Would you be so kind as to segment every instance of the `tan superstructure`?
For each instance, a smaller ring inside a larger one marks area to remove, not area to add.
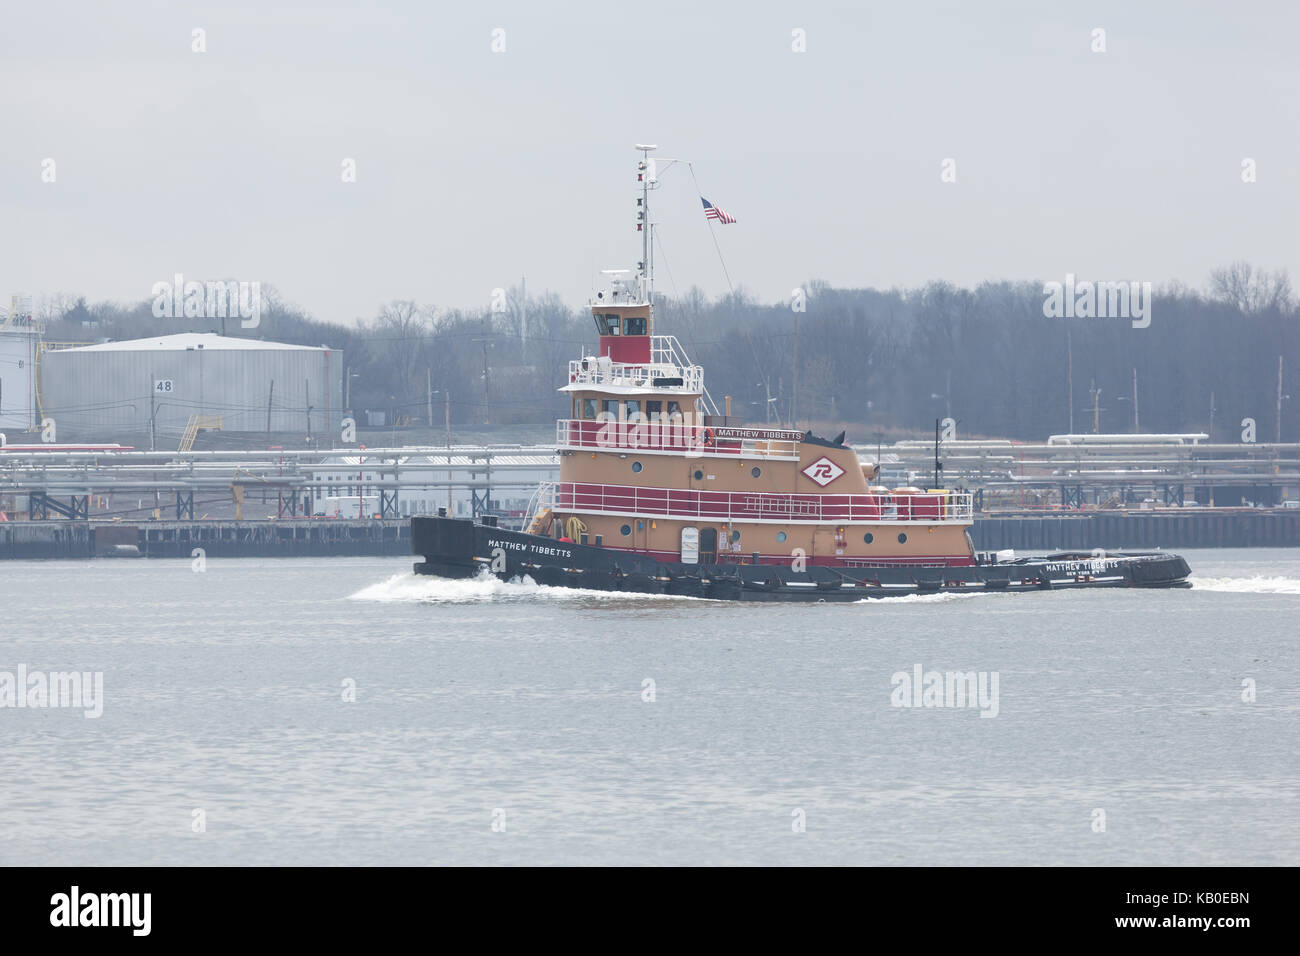
[[[646,554],[668,561],[787,563],[802,558],[810,563],[848,565],[964,565],[974,562],[968,535],[968,496],[913,487],[888,489],[873,484],[879,467],[864,463],[840,440],[825,440],[800,431],[745,426],[711,411],[699,368],[666,359],[682,352],[675,340],[651,335],[648,321],[645,330],[612,343],[602,334],[602,352],[574,361],[565,391],[570,397],[570,417],[557,423],[557,446],[561,462],[559,481],[549,488],[530,531]],[[608,306],[593,305],[593,312],[608,331]],[[610,353],[634,359],[616,362]]]

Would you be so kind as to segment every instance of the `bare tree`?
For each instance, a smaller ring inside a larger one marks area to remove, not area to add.
[[[1292,308],[1293,299],[1289,276],[1285,270],[1269,273],[1262,270],[1256,271],[1249,263],[1238,261],[1226,267],[1215,270],[1211,273],[1210,286],[1213,298],[1247,314],[1257,314],[1269,312],[1286,312]]]

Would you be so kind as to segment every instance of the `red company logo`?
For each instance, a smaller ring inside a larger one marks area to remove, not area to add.
[[[844,469],[829,459],[823,456],[803,469],[802,473],[823,488],[845,473]]]

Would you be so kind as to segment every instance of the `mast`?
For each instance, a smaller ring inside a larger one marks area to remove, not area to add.
[[[648,198],[652,184],[657,185],[654,164],[649,158],[649,152],[658,148],[654,144],[638,144],[634,147],[643,154],[642,160],[638,162],[638,178],[642,187],[642,194],[638,202],[638,228],[642,233],[642,258],[638,265],[638,278],[647,303],[652,303],[653,283],[653,272],[651,232],[652,228]]]

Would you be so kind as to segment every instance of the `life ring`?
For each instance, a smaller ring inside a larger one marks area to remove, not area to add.
[[[714,431],[710,427],[705,427],[703,430],[701,435],[702,443],[707,446],[713,446],[715,439]]]

